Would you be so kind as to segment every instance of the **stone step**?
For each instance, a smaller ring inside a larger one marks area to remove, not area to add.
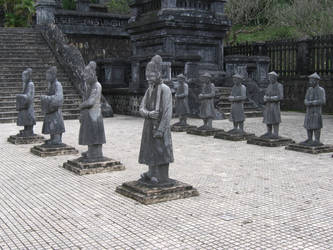
[[[57,63],[57,60],[54,58],[44,58],[39,56],[34,58],[20,57],[22,58],[14,57],[9,57],[3,58],[5,57],[0,57],[0,64],[9,64],[26,63],[31,63],[35,64],[42,63]]]
[[[77,94],[70,94],[66,95],[65,93],[64,98],[64,100],[70,99],[68,100],[77,99],[81,99],[79,95]],[[2,97],[0,101],[0,105],[2,102],[15,101],[16,101],[16,96],[11,96],[7,97]],[[35,100],[39,100],[40,98],[39,96],[35,96]]]
[[[231,111],[231,107],[227,107],[223,108],[217,108],[224,113],[230,113]],[[262,112],[256,108],[250,107],[248,107],[243,110],[246,112],[258,111]]]
[[[246,111],[244,112],[246,117],[248,118],[257,117],[262,117],[262,112],[260,111]],[[230,112],[225,112],[224,114],[225,118],[229,118],[230,116]]]
[[[78,119],[80,115],[79,113],[75,114],[67,113],[63,111],[62,113],[63,115],[63,119],[66,120],[76,120]],[[0,123],[16,123],[17,119],[17,117],[10,117],[6,118],[0,118]],[[44,117],[45,116],[39,115],[41,116],[36,116],[36,121],[43,121]]]
[[[225,107],[229,107],[231,106],[231,102],[222,102],[221,104],[221,102],[217,104],[217,106],[222,108]],[[244,105],[244,107],[253,107],[253,103],[249,102],[245,102]]]
[[[66,99],[64,99],[64,105],[79,105],[82,101],[82,100],[79,96],[78,98]],[[16,99],[12,99],[14,100],[6,101],[0,101],[0,107],[7,107],[11,106],[12,107],[16,107]],[[38,107],[40,106],[40,98],[38,97],[37,96],[34,100],[34,104],[37,108]],[[16,109],[17,108],[13,109],[16,110]]]
[[[4,79],[3,82],[0,80],[0,89],[18,89],[20,93],[21,90],[22,92],[22,82],[6,82]],[[44,89],[47,88],[48,84],[45,79],[40,81],[34,81],[35,89],[42,88],[40,89]],[[58,81],[60,81],[63,87],[70,87],[74,89],[76,89],[75,88],[68,79],[66,80],[62,80],[58,79]]]
[[[15,92],[12,92],[0,93],[0,97],[1,99],[3,98],[12,97],[16,97],[16,95],[22,93],[19,91]],[[77,91],[74,89],[68,89],[64,90],[64,95],[77,94]],[[46,89],[37,91],[35,91],[35,96],[37,97],[43,95],[45,95],[47,92],[47,87]]]
[[[63,106],[63,110],[72,109],[78,109],[80,103],[79,102],[75,103],[68,103],[64,102]],[[10,106],[0,106],[0,113],[3,112],[8,112],[15,111],[16,109],[16,104],[14,105],[11,104]],[[36,111],[41,109],[41,105],[40,102],[34,104],[34,108]]]
[[[14,110],[16,111],[2,112],[0,114],[0,118],[4,118],[17,117],[18,113],[18,111]],[[75,109],[66,109],[62,111],[66,113],[67,114],[76,114],[80,113],[80,110],[77,108],[73,108]],[[44,115],[41,110],[42,109],[35,109],[35,115],[38,116],[42,116]]]
[[[22,81],[22,73],[26,68],[24,70],[20,71],[10,71],[4,72],[0,70],[0,80],[5,79],[14,79],[20,81]],[[35,71],[34,70],[33,68],[33,79],[45,79],[45,72],[41,72]],[[61,69],[59,70],[58,68],[57,78],[68,78],[67,74],[62,70]]]

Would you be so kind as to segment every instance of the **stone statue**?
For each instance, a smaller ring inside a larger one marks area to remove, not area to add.
[[[63,95],[63,91],[61,83],[57,79],[57,67],[52,67],[47,70],[46,75],[46,79],[49,84],[48,91],[47,95],[42,95],[41,100],[42,110],[45,114],[42,131],[43,134],[50,134],[50,139],[45,141],[45,145],[62,145],[62,135],[65,131],[64,123],[62,115]]]
[[[143,98],[140,108],[140,115],[145,118],[142,134],[141,144],[139,158],[139,163],[149,165],[149,170],[141,175],[140,181],[147,183],[158,184],[169,182],[169,163],[174,162],[170,124],[172,116],[172,96],[170,88],[161,81],[161,66],[162,58],[156,54],[148,64],[146,70],[146,76],[149,86]]]
[[[18,112],[17,126],[24,126],[24,129],[20,131],[21,132],[17,135],[23,137],[34,136],[33,127],[36,124],[34,110],[34,84],[32,81],[32,70],[33,69],[29,68],[22,72],[23,89],[23,93],[16,96],[16,105]]]
[[[92,61],[85,67],[84,72],[84,76],[85,84],[87,84],[87,92],[83,102],[80,105],[81,114],[80,115],[80,123],[81,123],[79,135],[79,145],[88,145],[88,151],[83,153],[82,154],[83,159],[87,161],[98,161],[103,159],[102,144],[105,144],[106,142],[104,127],[103,118],[101,111],[101,100],[102,88],[100,83],[98,82],[96,74],[96,63]]]
[[[242,84],[243,80],[244,80],[242,76],[238,74],[234,74],[233,77],[234,86],[232,88],[231,94],[228,98],[231,103],[232,103],[231,108],[230,120],[232,121],[234,126],[232,130],[228,131],[228,133],[244,133],[244,123],[245,119],[244,108],[244,101],[247,99],[246,94],[246,87]]]
[[[321,128],[323,127],[322,116],[322,107],[326,102],[325,90],[319,86],[320,76],[316,73],[309,76],[309,87],[306,93],[304,102],[306,107],[306,113],[304,123],[304,127],[307,131],[308,139],[300,144],[310,146],[319,146],[324,145],[320,142]],[[314,135],[314,142],[313,139],[313,133]]]
[[[264,117],[263,121],[267,126],[267,133],[261,136],[261,138],[279,139],[279,125],[281,122],[280,103],[283,99],[283,85],[277,81],[279,75],[275,72],[271,72],[268,74],[269,80],[269,84],[266,91],[264,98],[265,106],[263,114]]]
[[[198,129],[203,130],[209,130],[213,129],[212,124],[212,120],[216,118],[217,116],[216,111],[214,106],[215,90],[215,86],[211,81],[211,75],[208,73],[204,73],[200,78],[201,83],[203,84],[201,93],[199,94],[200,106],[199,112],[199,116],[203,119],[204,125],[198,128]]]
[[[181,74],[177,76],[178,85],[175,96],[176,100],[175,105],[176,113],[179,117],[179,123],[174,124],[174,125],[187,126],[187,117],[190,113],[190,111],[188,101],[189,90],[188,89],[188,85],[186,82],[186,77],[182,74]]]
[[[261,108],[260,97],[260,89],[256,81],[253,80],[249,75],[247,71],[243,72],[244,77],[244,81],[243,82],[246,87],[246,95],[249,101],[250,102],[251,102],[254,108]]]

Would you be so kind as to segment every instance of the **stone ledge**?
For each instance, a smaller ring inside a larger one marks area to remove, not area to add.
[[[148,205],[179,199],[182,199],[197,196],[199,195],[198,191],[190,185],[188,184],[177,181],[175,181],[173,185],[169,186],[161,187],[150,187],[145,185],[138,181],[133,181],[131,182],[126,182],[116,188],[116,192],[125,196],[133,199],[143,204]]]
[[[63,155],[78,154],[78,150],[77,150],[73,147],[69,146],[65,144],[59,145],[47,146],[43,144],[44,145],[35,146],[29,150],[33,153],[33,154],[42,157],[46,157]]]
[[[186,125],[185,126],[179,125],[172,125],[171,127],[171,131],[174,132],[187,132],[188,130],[196,128],[196,126]]]
[[[8,138],[7,141],[16,145],[19,144],[33,144],[42,143],[46,140],[45,139],[43,136],[35,134],[36,135],[25,137],[20,136],[16,135],[13,135]]]
[[[73,160],[69,160],[63,164],[63,168],[64,168],[75,173],[79,175],[92,174],[109,172],[116,171],[120,171],[125,170],[125,166],[119,161],[118,161],[104,157],[104,158],[98,161],[94,162],[86,162],[82,160],[83,158],[81,157]]]
[[[193,128],[188,130],[187,133],[188,134],[203,136],[215,136],[216,133],[223,131],[224,130],[218,129],[214,129],[216,128],[210,129],[199,129],[196,127]]]
[[[233,141],[241,141],[248,140],[250,138],[255,136],[255,134],[249,133],[230,133],[222,131],[215,134],[214,138],[219,139],[221,139]]]
[[[250,137],[252,138],[248,139],[247,143],[250,144],[261,146],[270,147],[277,147],[286,146],[290,144],[295,143],[292,139],[288,138],[281,137],[277,139],[271,139],[258,137],[254,136],[256,137]]]
[[[300,152],[312,154],[316,154],[327,153],[333,152],[333,145],[312,146],[308,146],[294,143],[289,145],[284,149],[289,150]]]

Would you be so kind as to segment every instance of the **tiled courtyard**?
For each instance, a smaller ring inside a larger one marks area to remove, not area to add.
[[[285,150],[284,148],[265,148],[240,142],[233,142],[179,133],[173,135],[174,151],[176,160],[170,171],[171,177],[195,186],[201,194],[197,197],[146,206],[115,193],[115,188],[123,182],[137,179],[146,168],[137,163],[141,136],[142,122],[140,118],[124,116],[104,119],[107,138],[107,143],[104,147],[104,155],[122,161],[126,167],[125,171],[84,176],[78,176],[60,167],[64,162],[78,156],[66,156],[43,158],[32,155],[29,151],[31,145],[16,146],[6,142],[7,137],[18,132],[19,128],[14,124],[0,124],[0,131],[0,248],[7,249],[184,249],[333,249],[333,159],[330,154],[312,155]],[[302,128],[304,113],[283,113],[283,123],[281,127],[281,135],[290,137],[298,141],[305,139],[306,131]],[[77,148],[82,152],[85,148],[78,145],[79,121],[65,121],[67,131],[64,135],[64,142]],[[322,140],[328,144],[333,144],[333,116],[325,116]],[[251,118],[246,121],[246,129],[259,135],[266,130],[261,118]],[[226,120],[214,122],[217,128],[231,129],[231,123]],[[38,123],[35,130],[40,134],[42,123]],[[189,120],[193,124],[201,124],[201,120]]]

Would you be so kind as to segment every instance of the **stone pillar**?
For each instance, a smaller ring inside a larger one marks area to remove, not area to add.
[[[215,13],[215,16],[224,15],[224,7],[226,0],[216,0],[212,2],[211,6],[211,10],[214,15]]]
[[[51,24],[55,22],[55,18],[54,13],[57,5],[55,1],[56,0],[39,0],[36,5],[36,21],[37,25],[46,25]]]
[[[78,0],[76,5],[77,11],[88,12],[89,12],[90,8],[91,1],[89,0]]]
[[[131,69],[132,73],[132,79],[129,85],[129,90],[132,92],[136,92],[140,87],[140,65],[139,61],[135,60],[132,59]]]
[[[176,8],[176,4],[177,0],[161,0],[161,7],[162,9],[167,8]]]
[[[255,50],[254,55],[261,56],[267,56],[267,48],[265,43],[263,42],[257,42],[256,44],[255,42],[254,49]]]
[[[297,42],[297,57],[296,66],[297,74],[300,75],[309,75],[310,64],[309,47],[309,43],[307,39],[302,39]]]

